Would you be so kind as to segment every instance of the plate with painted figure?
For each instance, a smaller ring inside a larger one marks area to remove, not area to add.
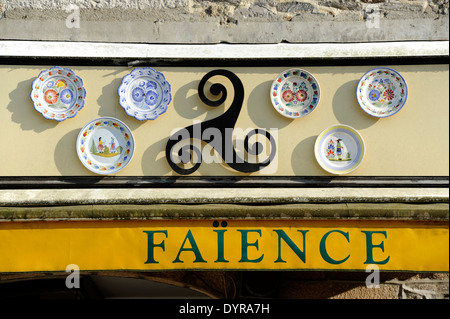
[[[46,70],[41,71],[37,78],[32,82],[32,90],[30,96],[34,104],[34,108],[47,119],[59,121],[74,117],[84,107],[86,94],[86,89],[84,88],[82,80],[72,69],[56,66]]]
[[[279,74],[272,84],[270,91],[270,98],[273,106],[283,116],[294,119],[304,117],[310,114],[318,105],[320,98],[320,88],[318,82],[311,73],[301,69],[288,69]]]
[[[385,118],[393,115],[399,112],[405,104],[407,99],[408,91],[406,82],[402,76],[396,71],[392,69],[384,67],[372,69],[362,76],[357,86],[357,100],[361,108],[369,115],[380,118]]]
[[[81,130],[77,138],[76,147],[78,156],[83,165],[92,172],[103,175],[113,174],[118,172],[128,165],[133,157],[135,145],[133,136],[130,129],[120,120],[110,117],[102,117],[94,120],[85,125]]]
[[[316,140],[314,150],[315,156],[317,161],[322,168],[328,172],[334,174],[346,174],[355,170],[361,163],[365,154],[365,143],[360,133],[350,126],[339,124],[337,125],[332,125],[320,133]]]
[[[172,99],[171,90],[171,85],[166,79],[163,73],[157,71],[152,68],[149,67],[145,68],[136,68],[130,73],[123,77],[122,82],[118,89],[119,99],[119,103],[124,109],[127,114],[141,121],[148,120],[154,120],[167,111],[169,105]]]

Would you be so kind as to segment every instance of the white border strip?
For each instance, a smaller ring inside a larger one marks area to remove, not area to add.
[[[328,43],[306,44],[229,44],[195,45],[149,44],[107,43],[83,42],[56,42],[34,41],[0,41],[0,56],[7,57],[52,57],[75,58],[171,58],[214,59],[240,59],[244,58],[257,59],[311,58],[359,58],[382,57],[408,57],[449,56],[449,41],[384,42],[362,43]]]

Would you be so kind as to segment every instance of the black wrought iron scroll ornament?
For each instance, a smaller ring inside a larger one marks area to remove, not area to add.
[[[198,87],[198,93],[202,102],[211,107],[216,107],[221,105],[227,100],[227,89],[222,83],[215,83],[211,85],[209,90],[211,94],[219,98],[216,100],[212,100],[207,97],[204,92],[205,86],[208,80],[215,76],[223,76],[231,82],[234,90],[234,96],[231,105],[225,113],[220,116],[204,122],[194,124],[184,128],[171,135],[166,146],[166,159],[173,170],[179,174],[184,175],[188,175],[194,173],[200,166],[202,162],[202,152],[197,145],[193,142],[193,138],[197,138],[211,146],[221,157],[228,166],[237,171],[244,173],[250,173],[259,171],[270,164],[275,157],[276,153],[276,145],[275,140],[269,132],[260,128],[251,130],[245,137],[243,145],[246,153],[255,156],[261,154],[264,149],[263,143],[257,142],[249,144],[249,139],[253,136],[258,134],[264,136],[270,143],[270,153],[264,161],[260,162],[247,161],[239,155],[234,146],[233,141],[233,131],[243,105],[244,97],[244,88],[240,79],[232,72],[227,70],[219,69],[207,73],[201,80]],[[220,132],[221,139],[217,142],[217,134],[209,134],[211,131]],[[185,168],[189,162],[193,167]]]

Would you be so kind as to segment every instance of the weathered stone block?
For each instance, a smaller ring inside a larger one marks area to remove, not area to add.
[[[331,1],[318,1],[318,5],[328,7],[334,8],[342,10],[362,10],[361,4],[359,1],[343,0],[333,0]]]
[[[310,12],[314,10],[315,6],[310,3],[306,2],[303,2],[294,1],[290,2],[282,2],[276,5],[276,9],[280,12],[289,12],[293,13],[300,12]]]

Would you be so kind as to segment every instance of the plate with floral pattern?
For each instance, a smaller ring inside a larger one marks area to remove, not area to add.
[[[133,156],[135,145],[133,136],[130,130],[124,123],[117,119],[110,117],[102,117],[91,121],[82,128],[78,136],[76,144],[77,153],[80,160],[86,168],[95,173],[104,175],[117,173],[129,164]]]
[[[56,66],[47,70],[41,71],[38,77],[32,82],[32,91],[30,96],[34,104],[35,109],[47,119],[59,121],[74,117],[84,106],[86,94],[82,79],[71,69]]]
[[[137,68],[123,78],[121,84],[118,89],[119,99],[120,104],[128,115],[134,117],[138,120],[153,120],[168,110],[168,106],[172,99],[171,90],[171,86],[162,73],[155,70],[152,68],[148,67],[146,68]]]
[[[320,97],[320,89],[317,80],[307,71],[299,69],[288,69],[279,74],[272,84],[270,91],[270,95],[271,101],[275,109],[282,115],[289,118],[300,118],[309,115],[318,105]]]
[[[404,105],[405,105],[408,93],[407,85],[403,77],[396,71],[389,68],[383,67],[371,70],[364,74],[360,80],[357,87],[357,100],[361,108],[368,114],[375,117],[382,118],[388,117],[393,115],[400,111]]]
[[[329,127],[320,133],[316,140],[314,149],[316,160],[323,169],[333,174],[346,174],[351,172],[357,168],[361,163],[365,154],[365,145],[362,136],[353,128],[347,125],[338,124]]]

